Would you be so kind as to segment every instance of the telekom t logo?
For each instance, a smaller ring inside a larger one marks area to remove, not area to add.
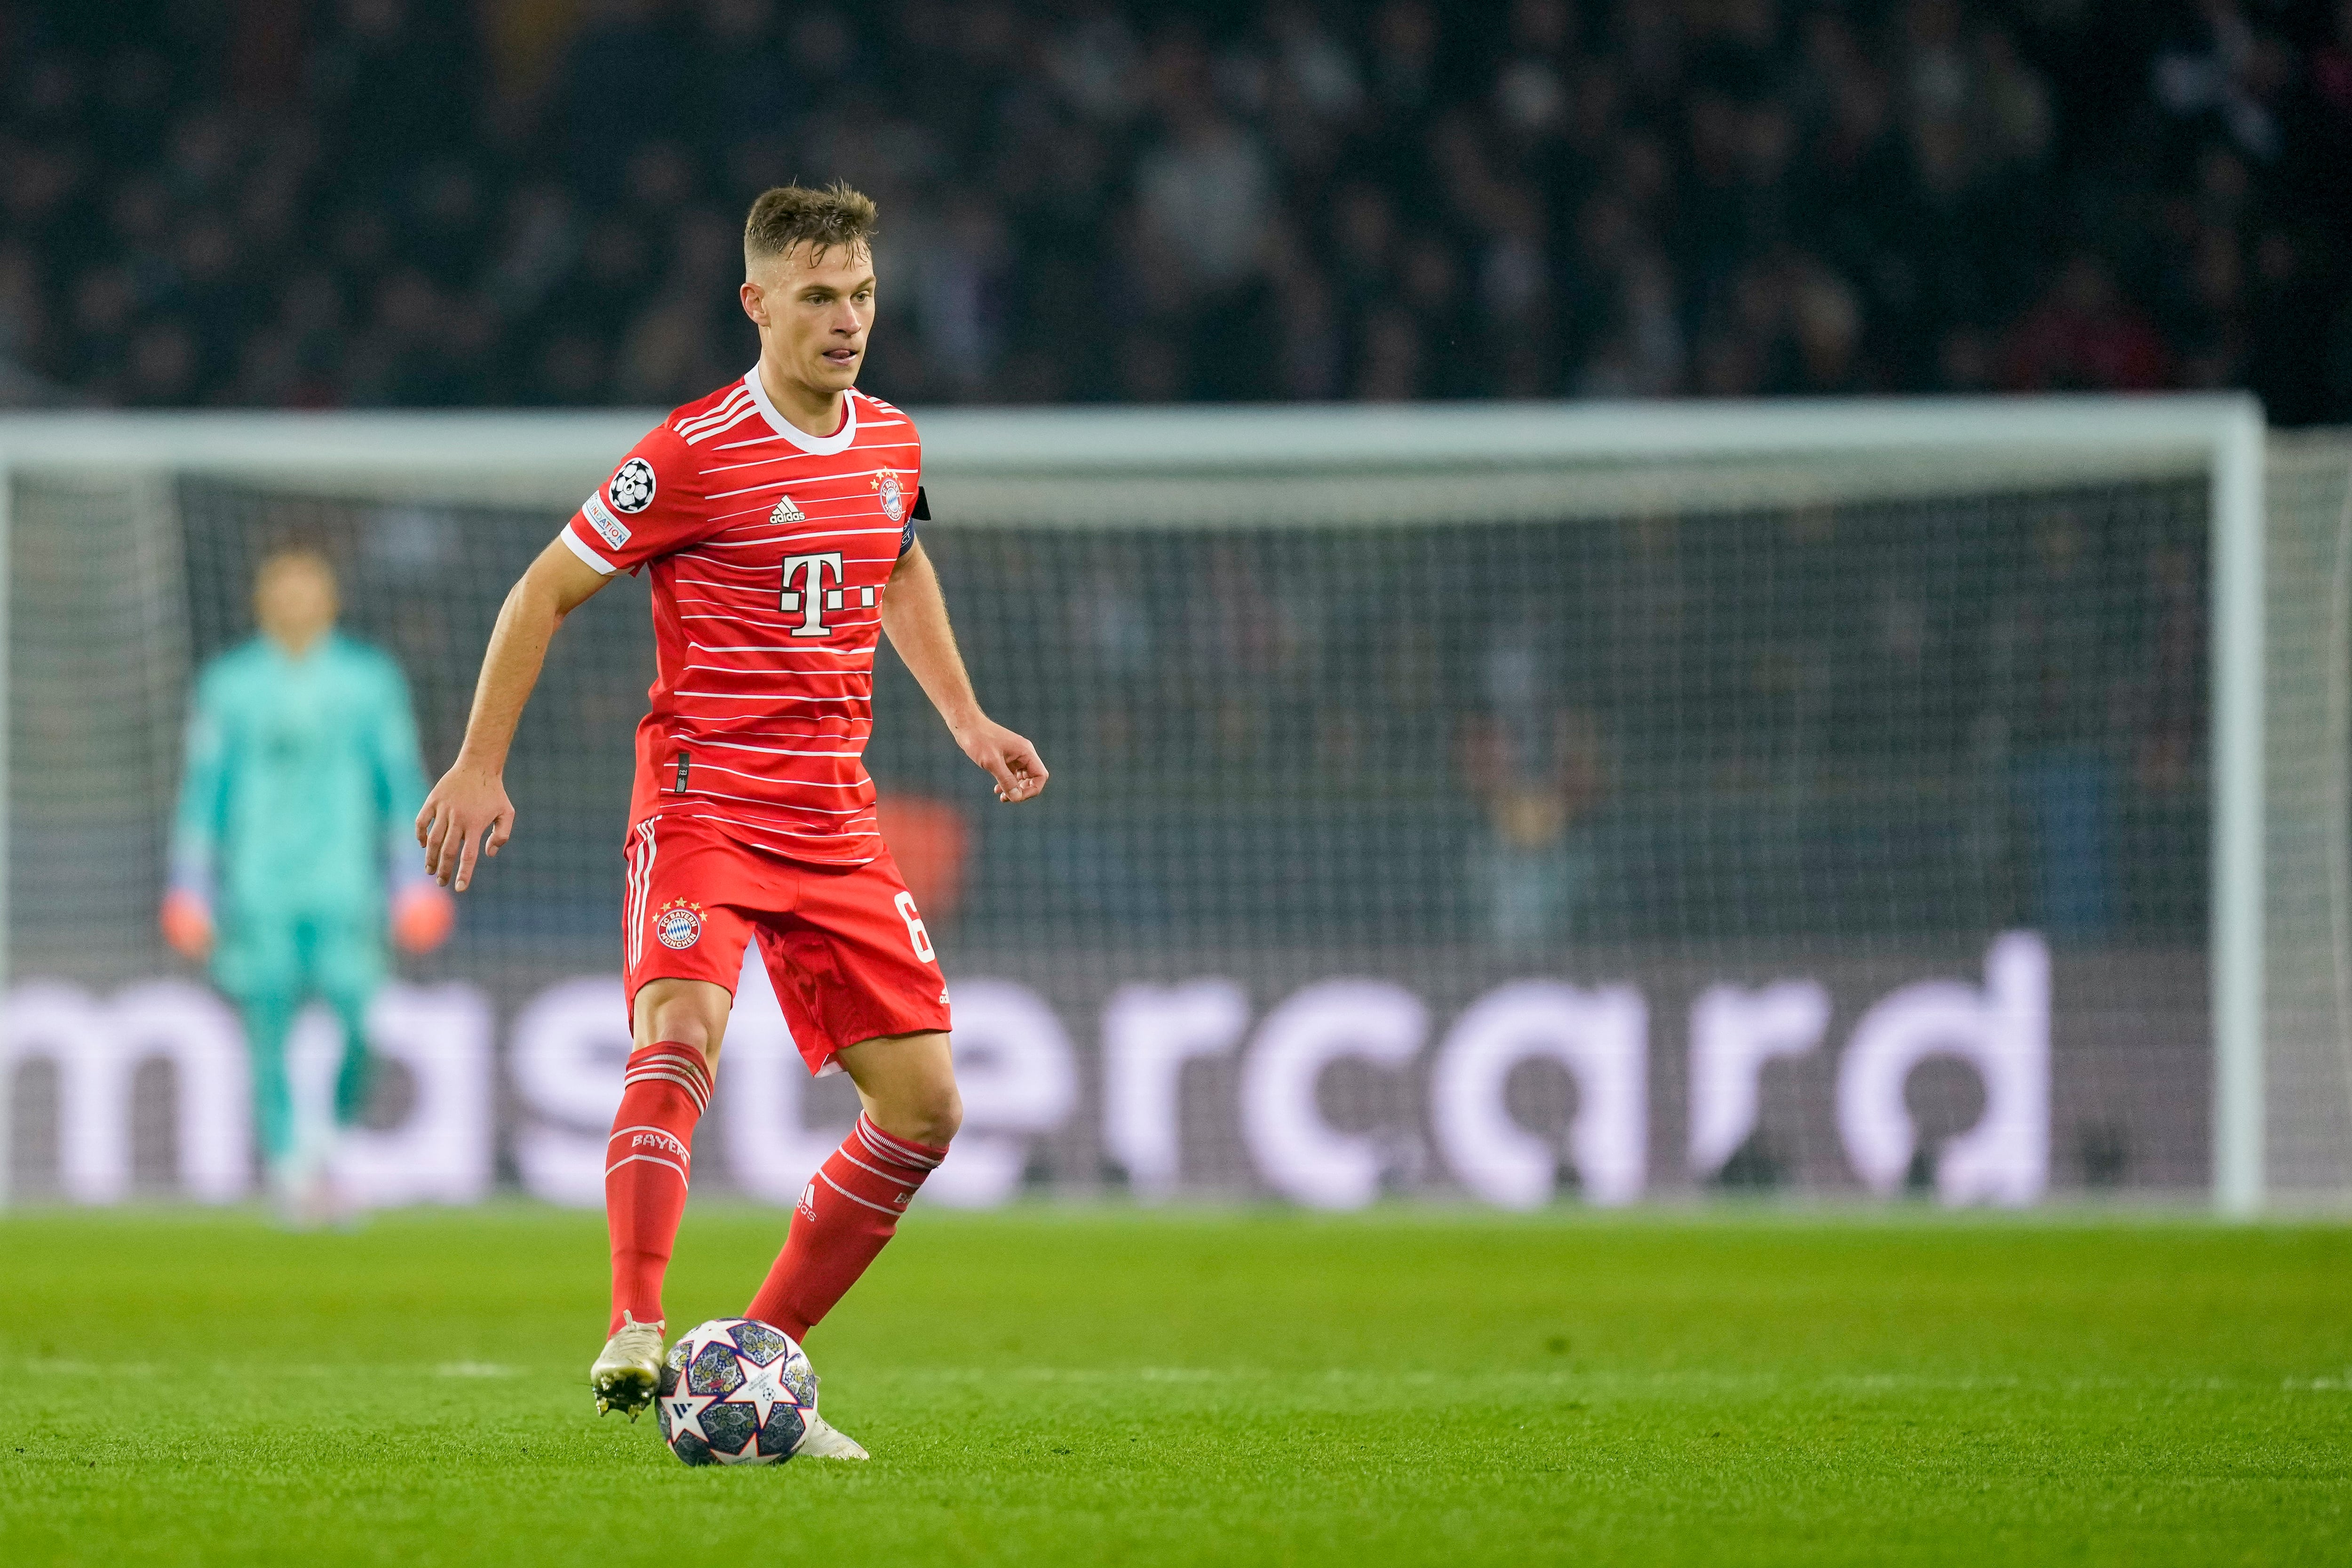
[[[780,606],[783,612],[802,614],[803,622],[790,634],[797,637],[826,637],[830,630],[822,618],[824,611],[844,609],[846,591],[842,587],[825,588],[825,574],[829,571],[836,584],[845,580],[844,560],[840,551],[786,556],[782,566],[785,586],[780,596]],[[876,588],[867,585],[857,590],[860,606],[872,607],[876,601]]]

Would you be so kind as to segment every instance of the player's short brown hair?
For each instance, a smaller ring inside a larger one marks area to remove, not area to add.
[[[747,267],[784,253],[803,243],[812,244],[818,259],[836,247],[845,247],[852,253],[869,249],[877,230],[877,207],[872,199],[840,180],[819,191],[793,184],[768,189],[754,201],[745,222],[744,246]]]

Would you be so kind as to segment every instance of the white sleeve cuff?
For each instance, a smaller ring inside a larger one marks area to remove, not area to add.
[[[577,557],[601,574],[611,575],[616,571],[615,565],[601,556],[579,538],[572,525],[568,521],[561,531],[560,537]]]

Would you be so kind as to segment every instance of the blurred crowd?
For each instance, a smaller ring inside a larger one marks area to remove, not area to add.
[[[848,178],[882,203],[884,309],[866,384],[915,402],[1612,396],[2253,386],[2282,423],[2352,417],[2352,3],[2321,0],[1311,0],[1155,5],[1108,0],[908,0],[840,5],[741,0],[116,0],[0,9],[0,402],[153,405],[670,405],[742,373],[756,347],[734,301],[741,211],[768,184]]]

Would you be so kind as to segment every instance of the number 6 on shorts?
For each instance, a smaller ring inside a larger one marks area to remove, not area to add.
[[[935,953],[925,926],[916,908],[911,893],[902,890],[894,899],[894,906],[904,920],[914,952],[921,960],[927,963],[935,962]]]

